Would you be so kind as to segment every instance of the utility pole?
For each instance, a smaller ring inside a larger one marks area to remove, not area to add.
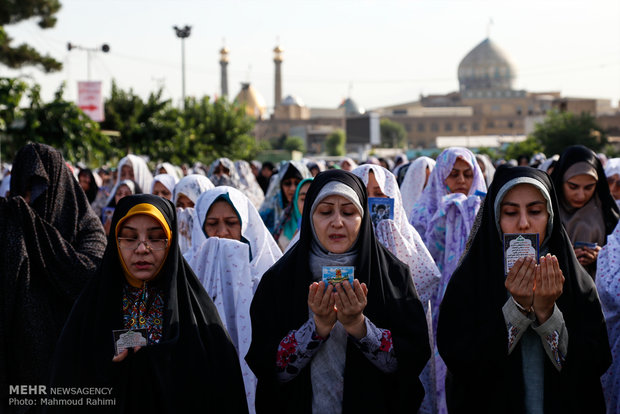
[[[175,26],[173,27],[175,31],[177,37],[181,39],[182,47],[182,98],[184,109],[185,107],[185,39],[189,37],[191,32],[191,26],[185,26],[181,28]]]
[[[109,44],[104,44],[99,48],[89,48],[73,44],[69,42],[67,45],[67,50],[70,51],[74,49],[82,50],[87,52],[87,76],[88,76],[87,80],[91,81],[91,53],[100,51],[107,54],[110,50]]]

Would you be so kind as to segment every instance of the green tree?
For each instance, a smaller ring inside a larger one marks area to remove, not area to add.
[[[34,18],[38,19],[38,24],[40,28],[45,29],[53,27],[57,20],[55,15],[59,10],[61,6],[59,0],[22,0],[12,1],[9,0],[0,2],[0,62],[10,68],[20,68],[24,66],[38,66],[46,72],[53,72],[62,69],[62,64],[54,59],[49,54],[43,55],[32,47],[24,43],[17,46],[11,45],[13,39],[6,33],[4,26],[14,24],[24,20]]]
[[[258,146],[255,140],[250,134],[254,125],[254,120],[248,116],[242,106],[224,99],[218,99],[213,102],[206,96],[200,99],[190,98],[186,99],[186,108],[181,113],[179,129],[178,133],[182,136],[185,142],[189,141],[194,143],[186,159],[197,159],[203,162],[207,163],[221,157],[250,160],[258,153]]]
[[[526,155],[531,158],[535,154],[543,151],[543,147],[534,137],[530,136],[523,141],[509,144],[505,151],[505,155],[506,159],[517,159],[521,155]]]
[[[327,136],[325,143],[327,154],[330,156],[341,156],[346,154],[345,146],[346,140],[346,133],[342,130],[337,130]]]
[[[113,153],[109,140],[100,132],[99,125],[82,112],[73,102],[66,101],[63,97],[64,89],[64,83],[60,86],[51,102],[45,104],[40,97],[40,87],[36,85],[29,87],[23,82],[10,79],[0,79],[0,106],[4,108],[3,119],[8,120],[4,133],[7,142],[3,147],[3,157],[12,159],[19,148],[29,142],[38,142],[50,145],[58,149],[62,152],[65,159],[73,163],[81,161],[91,165],[100,165]],[[28,95],[29,105],[19,108],[18,104],[24,94]]]
[[[385,148],[403,148],[406,143],[406,131],[402,124],[392,121],[386,118],[380,119],[380,124],[381,146]]]
[[[294,136],[290,137],[289,137],[284,141],[283,148],[284,149],[288,151],[299,151],[303,153],[305,153],[306,152],[305,143],[303,139],[299,137]]]
[[[4,78],[0,78],[0,158],[4,161],[10,161],[18,150],[23,144],[12,136],[13,129],[16,129],[18,123],[23,124],[23,112],[19,106],[22,99],[28,88],[28,84],[19,79]]]
[[[601,151],[607,143],[607,137],[602,128],[598,125],[594,116],[585,112],[578,115],[568,112],[551,111],[547,115],[544,121],[536,125],[535,129],[531,136],[542,145],[546,154],[561,154],[566,147],[579,144],[586,146],[596,152]]]
[[[157,115],[163,115],[166,109],[170,109],[170,101],[161,99],[162,90],[150,94],[146,101],[132,91],[134,90],[125,91],[119,88],[113,80],[110,98],[105,101],[105,121],[101,123],[101,129],[119,131],[121,136],[114,140],[114,145],[122,155],[129,152],[156,157],[162,153],[168,153],[174,149],[167,147],[167,142],[176,132],[175,123],[175,117],[163,116],[159,119]]]
[[[479,154],[483,154],[487,155],[492,159],[490,160],[494,160],[498,158],[497,154],[495,150],[487,147],[482,147],[477,150],[478,155]]]

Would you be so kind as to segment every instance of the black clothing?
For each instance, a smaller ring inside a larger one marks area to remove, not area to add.
[[[567,212],[573,212],[577,210],[569,205],[564,198],[564,176],[566,171],[573,165],[579,162],[585,162],[594,167],[598,175],[598,179],[593,197],[597,197],[600,201],[600,210],[605,228],[604,244],[606,244],[607,236],[612,233],[616,226],[620,217],[620,210],[613,197],[610,192],[602,164],[595,153],[590,149],[581,145],[575,145],[569,147],[563,152],[552,173],[551,177],[557,192],[559,201]],[[562,220],[565,224],[573,244],[578,241],[589,242],[594,242],[597,240],[574,240],[575,234],[571,234],[571,228],[567,221],[571,218],[563,216]],[[596,261],[586,266],[584,266],[593,279],[596,274]],[[565,211],[560,210],[561,214]]]
[[[138,353],[128,355],[122,362],[112,362],[114,351],[112,330],[123,329],[122,289],[126,282],[113,229],[109,238],[102,264],[96,275],[76,302],[59,341],[52,370],[51,386],[66,386],[113,387],[116,400],[115,412],[192,412],[201,407],[212,412],[247,412],[245,393],[237,354],[210,298],[181,254],[178,245],[176,210],[170,201],[153,195],[133,195],[121,199],[114,212],[111,229],[136,205],[146,203],[154,206],[162,213],[172,232],[169,250],[161,270],[149,286],[161,289],[164,293],[162,337],[159,343],[143,347]],[[93,407],[81,407],[87,413]]]
[[[559,217],[559,209],[556,194],[548,174],[529,167],[502,167],[497,170],[469,240],[470,246],[448,284],[440,310],[437,337],[439,351],[450,373],[446,382],[447,404],[451,413],[524,413],[524,391],[520,342],[508,355],[508,333],[502,310],[509,296],[505,285],[502,244],[496,223],[494,204],[499,190],[509,181],[517,177],[529,177],[541,183],[547,190],[552,200],[554,217],[553,228],[546,243],[549,253],[556,256],[565,279],[563,291],[556,304],[563,315],[568,334],[568,351],[560,372],[544,355],[544,413],[601,413],[605,411],[600,378],[612,361],[605,323],[595,285],[590,277],[577,261],[571,243]]]
[[[98,193],[99,189],[96,182],[94,175],[90,169],[82,169],[78,174],[78,179],[80,175],[85,175],[89,177],[90,181],[89,187],[87,191],[85,191],[86,196],[89,202],[89,203],[93,203]]]
[[[310,209],[322,188],[331,181],[339,181],[351,187],[358,195],[365,212],[355,247],[358,253],[355,265],[355,277],[368,286],[367,305],[363,313],[378,327],[391,331],[398,367],[395,373],[386,374],[375,367],[348,338],[344,376],[343,413],[360,412],[415,412],[422,401],[424,390],[418,378],[430,355],[426,320],[422,306],[417,296],[408,268],[377,241],[372,226],[368,209],[366,188],[359,178],[350,173],[339,170],[329,170],[318,174],[309,188],[304,206],[299,242],[266,272],[259,285],[251,306],[252,332],[252,343],[246,359],[258,379],[256,406],[258,413],[273,413],[284,412],[307,413],[312,411],[311,363],[292,380],[283,384],[276,379],[276,355],[279,343],[292,330],[299,329],[309,318],[307,301],[308,289],[313,280],[309,266],[309,254],[312,238]]]
[[[555,166],[551,176],[559,201],[563,202],[564,198],[563,185],[564,182],[563,177],[566,171],[574,164],[580,162],[586,162],[591,165],[596,169],[598,177],[595,194],[598,194],[602,204],[602,211],[607,235],[611,234],[615,228],[620,217],[620,210],[609,190],[609,186],[606,180],[604,169],[596,154],[590,149],[581,145],[576,145],[567,148],[563,153]]]
[[[20,149],[13,163],[10,198],[0,198],[0,386],[1,412],[7,410],[9,385],[31,384],[41,385],[46,383],[55,345],[67,317],[75,301],[101,261],[105,247],[105,237],[101,223],[92,210],[83,191],[67,167],[60,152],[46,145],[30,144]],[[24,199],[29,193],[31,201],[30,206]],[[27,407],[13,407],[17,412]]]

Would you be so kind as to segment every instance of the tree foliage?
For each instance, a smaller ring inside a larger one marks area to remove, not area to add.
[[[327,137],[325,141],[326,151],[329,156],[341,156],[346,154],[345,146],[346,140],[346,133],[342,130],[336,130]]]
[[[287,137],[283,144],[283,149],[287,150],[288,151],[298,151],[303,153],[306,152],[305,142],[302,138],[294,136],[290,137]]]
[[[530,158],[535,154],[543,151],[543,147],[534,137],[530,136],[523,141],[509,144],[505,152],[505,159],[514,159],[516,160],[519,156],[524,155],[528,156]]]
[[[131,90],[123,91],[113,82],[111,96],[105,103],[106,121],[102,123],[102,128],[121,132],[114,144],[125,153],[131,152],[147,156],[154,161],[166,161],[178,164],[189,161],[200,161],[207,164],[220,157],[249,160],[255,157],[258,147],[253,137],[249,135],[253,127],[253,121],[245,112],[241,106],[223,99],[212,100],[207,96],[200,98],[187,98],[183,109],[173,107],[170,101],[162,99],[162,91],[151,93],[145,102]]]
[[[29,86],[23,81],[16,79],[0,78],[0,113],[5,123],[2,129],[2,158],[11,160],[19,149],[28,142],[38,142],[47,144],[59,149],[67,160],[75,163],[80,161],[93,165],[100,165],[114,153],[109,141],[100,131],[98,124],[89,118],[72,102],[67,101],[63,98],[64,84],[60,86],[51,102],[45,103],[41,101],[39,85]],[[29,104],[20,108],[20,103],[26,97]]]
[[[406,138],[407,134],[405,129],[402,124],[392,121],[386,118],[380,119],[380,124],[381,146],[385,148],[403,148],[406,143]]]
[[[551,111],[547,115],[545,119],[542,123],[537,124],[534,131],[530,136],[544,147],[544,152],[549,155],[557,154],[561,154],[566,147],[579,144],[583,145],[597,152],[603,149],[607,143],[607,137],[603,129],[598,125],[594,116],[584,112],[579,115],[568,112]]]
[[[48,54],[44,55],[32,47],[24,43],[17,46],[11,45],[13,39],[6,33],[4,26],[14,24],[24,20],[34,18],[38,19],[38,25],[43,29],[54,27],[56,20],[55,15],[61,7],[59,0],[19,0],[17,1],[0,1],[0,62],[10,68],[20,68],[24,66],[38,66],[46,72],[53,72],[61,69],[63,65]]]
[[[160,141],[166,141],[176,133],[174,126],[174,117],[171,122],[166,122],[162,119],[158,119],[158,115],[162,115],[165,110],[169,108],[171,102],[161,99],[162,91],[150,94],[146,101],[132,91],[123,91],[113,81],[110,98],[105,101],[105,121],[101,123],[101,129],[119,131],[121,136],[113,140],[114,146],[124,153],[132,152],[138,154],[156,154],[167,149],[161,147]]]
[[[250,160],[255,158],[260,148],[251,134],[254,121],[236,104],[223,99],[211,101],[209,97],[198,99],[188,98],[184,109],[174,108],[168,100],[163,100],[161,91],[152,94],[145,100],[131,91],[123,91],[113,83],[111,96],[105,103],[106,120],[100,126],[81,111],[74,103],[63,100],[64,86],[60,87],[52,101],[44,104],[40,97],[40,88],[37,84],[31,87],[21,80],[0,78],[0,138],[3,160],[12,159],[19,148],[28,142],[42,142],[60,149],[67,160],[74,163],[81,161],[93,166],[115,161],[129,152],[146,156],[153,162],[168,161],[177,164],[193,161],[208,163],[220,157]],[[102,134],[101,129],[117,131],[119,136]],[[23,107],[23,101],[29,101],[27,105]]]

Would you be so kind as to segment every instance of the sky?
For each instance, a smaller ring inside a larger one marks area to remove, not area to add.
[[[90,48],[99,48],[105,43],[110,46],[110,53],[91,52],[91,80],[102,80],[104,96],[109,96],[113,78],[121,89],[133,91],[144,98],[161,87],[164,96],[179,105],[182,93],[181,41],[174,33],[173,26],[191,26],[191,36],[185,40],[186,74],[186,96],[220,95],[219,51],[224,45],[230,50],[228,71],[230,95],[236,96],[242,82],[250,82],[264,98],[269,108],[274,104],[274,74],[273,49],[278,44],[284,49],[282,70],[283,96],[294,95],[310,107],[333,108],[349,95],[364,109],[418,100],[421,94],[442,94],[458,90],[457,67],[462,58],[488,35],[509,56],[518,71],[513,87],[533,92],[558,91],[564,96],[610,99],[615,107],[620,99],[620,0],[310,0],[62,0],[56,27],[42,31],[33,20],[4,27],[15,43],[27,42],[42,52],[49,53],[65,65],[60,73],[46,74],[32,67],[12,71],[0,66],[0,76],[19,76],[42,85],[42,97],[48,101],[62,82],[66,82],[65,98],[76,100],[78,80],[87,80],[87,52],[67,49],[67,42]]]

